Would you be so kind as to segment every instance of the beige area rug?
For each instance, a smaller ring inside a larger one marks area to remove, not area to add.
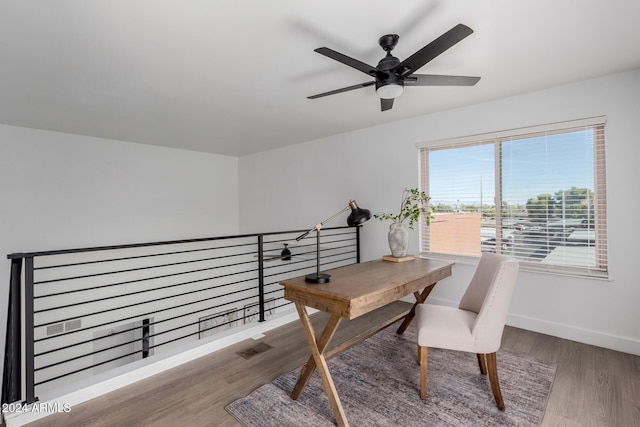
[[[403,335],[397,335],[393,326],[328,361],[328,364],[350,426],[540,426],[555,373],[555,365],[523,355],[500,351],[497,356],[498,372],[506,408],[504,412],[499,411],[495,405],[488,378],[480,374],[475,354],[429,349],[427,400],[419,399],[419,367],[417,363],[417,348],[414,328],[410,327]],[[298,378],[299,369],[279,377],[269,384],[262,386],[247,396],[228,405],[226,410],[246,427],[293,426],[335,426],[335,419],[318,374],[314,374],[297,402],[288,397]]]

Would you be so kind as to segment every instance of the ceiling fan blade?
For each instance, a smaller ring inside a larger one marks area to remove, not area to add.
[[[345,55],[335,51],[326,47],[322,47],[314,50],[314,51],[344,64],[362,72],[369,75],[374,77],[379,74],[388,75],[388,73],[377,69],[377,68]]]
[[[326,96],[340,93],[365,87],[373,85],[375,83],[374,81],[370,81],[370,82],[363,83],[330,91],[322,93],[307,97],[309,99],[314,99]]]
[[[393,105],[394,100],[393,98],[389,99],[380,98],[381,104],[381,111],[386,111],[391,109]]]
[[[412,74],[411,76],[406,78],[404,82],[405,85],[416,86],[474,86],[480,79],[480,77],[461,76],[443,75],[417,74]]]
[[[397,73],[404,77],[410,75],[435,58],[468,36],[473,33],[472,29],[463,24],[459,24],[454,27],[403,61],[393,68],[393,72]]]

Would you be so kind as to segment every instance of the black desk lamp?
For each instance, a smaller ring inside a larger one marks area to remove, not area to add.
[[[371,212],[366,209],[359,208],[354,200],[350,200],[349,204],[343,209],[327,219],[318,224],[295,239],[299,241],[304,238],[313,231],[316,231],[317,241],[316,245],[317,259],[317,269],[316,273],[307,275],[305,277],[305,281],[311,283],[326,283],[330,281],[331,275],[320,273],[320,231],[324,224],[330,221],[342,213],[350,209],[351,209],[351,212],[347,219],[347,224],[350,226],[356,226],[365,222],[371,218]]]

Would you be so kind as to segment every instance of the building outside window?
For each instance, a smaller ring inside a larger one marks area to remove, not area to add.
[[[508,131],[459,139],[420,144],[420,187],[429,194],[435,213],[430,226],[421,228],[421,251],[430,255],[460,258],[479,257],[482,252],[493,252],[512,256],[520,260],[523,269],[600,277],[608,276],[607,255],[604,117]]]

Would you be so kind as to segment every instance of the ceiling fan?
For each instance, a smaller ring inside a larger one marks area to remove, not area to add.
[[[379,61],[376,67],[367,64],[325,47],[318,48],[314,51],[344,64],[375,78],[375,80],[322,93],[307,97],[313,99],[374,85],[381,102],[381,112],[391,109],[395,98],[402,94],[405,86],[473,86],[479,81],[480,77],[423,74],[413,74],[420,68],[474,32],[472,29],[462,24],[458,24],[454,27],[403,61],[390,54],[398,42],[399,36],[394,34],[383,35],[379,40],[379,44],[386,53],[385,57]]]

